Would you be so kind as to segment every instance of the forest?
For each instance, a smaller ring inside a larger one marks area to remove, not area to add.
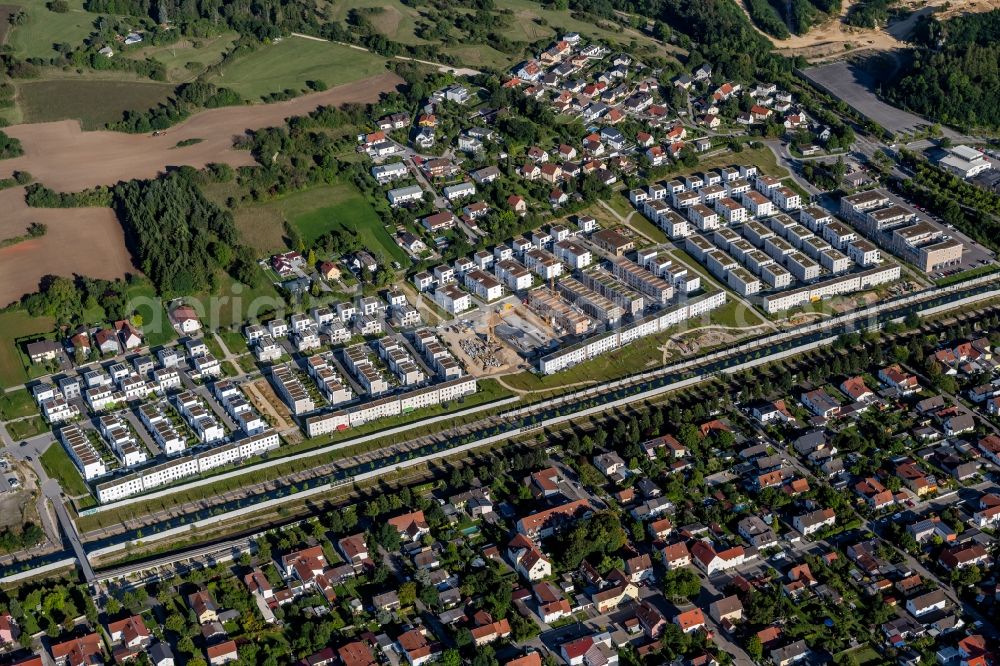
[[[143,271],[162,294],[190,294],[213,287],[217,269],[227,270],[235,279],[253,286],[260,278],[252,251],[239,243],[238,234],[230,212],[222,210],[204,197],[198,186],[199,171],[186,167],[155,180],[133,180],[115,187],[114,207],[125,228],[127,239]]]
[[[900,75],[894,85],[886,87],[888,99],[898,105],[936,120],[963,128],[1000,128],[1000,56],[1000,9],[985,13],[960,16],[943,22],[932,20],[926,22],[917,30],[921,45],[915,50],[913,61]]]

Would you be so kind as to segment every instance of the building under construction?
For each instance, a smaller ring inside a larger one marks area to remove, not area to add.
[[[544,319],[554,321],[568,333],[574,335],[583,335],[591,330],[592,322],[586,315],[576,309],[549,287],[540,287],[529,291],[527,300],[528,306]]]

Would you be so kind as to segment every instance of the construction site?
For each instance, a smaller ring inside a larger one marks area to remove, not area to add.
[[[480,310],[475,316],[459,320],[450,325],[439,328],[438,333],[467,369],[470,374],[478,377],[504,374],[528,369],[532,366],[526,359],[553,347],[559,343],[560,332],[548,322],[544,321],[515,298],[509,298],[505,301]]]

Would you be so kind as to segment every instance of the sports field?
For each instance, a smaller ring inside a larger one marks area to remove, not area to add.
[[[396,244],[367,200],[351,183],[342,183],[318,187],[295,193],[269,203],[238,209],[235,213],[236,224],[246,241],[262,251],[283,250],[283,220],[287,220],[297,228],[307,248],[320,236],[336,228],[352,230],[358,234],[362,245],[404,265],[409,263],[405,252]]]
[[[126,110],[143,111],[154,107],[168,99],[174,88],[171,84],[150,82],[91,80],[50,80],[18,83],[18,101],[24,122],[33,123],[70,119],[80,120],[83,129],[100,129],[110,122],[121,121]]]
[[[224,67],[219,74],[211,78],[212,83],[230,88],[251,100],[257,100],[266,95],[288,89],[298,92],[307,88],[307,81],[321,81],[330,87],[385,73],[385,59],[377,55],[328,42],[290,36],[276,44],[266,45]]]

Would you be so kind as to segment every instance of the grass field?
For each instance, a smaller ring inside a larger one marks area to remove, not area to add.
[[[307,246],[311,245],[318,237],[338,227],[351,230],[359,235],[362,245],[404,265],[410,264],[406,254],[394,241],[385,228],[377,214],[361,193],[352,184],[341,183],[322,186],[299,192],[263,204],[237,209],[235,213],[236,225],[249,244],[262,251],[282,250],[283,220],[287,220],[297,228]]]
[[[185,39],[171,45],[146,47],[138,51],[129,53],[129,57],[139,59],[149,57],[166,65],[168,81],[181,82],[192,80],[210,66],[220,62],[224,54],[234,42],[237,36],[234,32],[225,32],[219,35],[203,39]]]
[[[328,5],[327,15],[330,20],[340,22],[347,20],[351,9],[377,8],[383,10],[369,18],[376,30],[391,40],[406,44],[423,44],[428,43],[415,35],[416,22],[422,16],[417,8],[406,6],[398,0],[335,0]]]
[[[306,88],[306,82],[312,80],[322,81],[329,87],[348,83],[385,72],[385,59],[377,55],[340,45],[301,38],[289,37],[276,44],[266,45],[224,67],[219,74],[211,78],[212,82],[232,89],[249,99],[256,100],[268,94],[289,89],[298,91]]]
[[[52,478],[58,480],[62,487],[69,496],[76,496],[88,494],[89,490],[79,472],[62,446],[54,442],[39,459],[47,475]]]
[[[99,129],[108,123],[121,120],[125,111],[130,110],[140,111],[152,108],[165,101],[173,91],[173,85],[163,83],[127,81],[76,80],[51,80],[18,83],[18,100],[23,122],[44,122],[67,119],[79,119],[84,129]]]
[[[261,280],[259,286],[251,288],[238,282],[227,274],[221,272],[218,276],[218,287],[213,294],[200,293],[191,297],[205,305],[206,318],[202,322],[203,327],[207,329],[227,328],[263,314],[284,307],[284,301],[272,283],[266,279]]]
[[[27,19],[22,25],[14,26],[10,33],[8,43],[16,55],[26,58],[51,58],[58,55],[55,45],[65,42],[75,47],[80,45],[95,29],[94,25],[100,16],[82,10],[83,0],[68,0],[70,11],[66,13],[58,13],[50,11],[45,7],[46,0],[22,0],[13,4],[23,7],[27,15]]]
[[[48,426],[41,416],[35,416],[33,417],[13,422],[7,424],[6,428],[11,438],[15,440],[21,440],[33,437],[48,430]]]
[[[28,376],[24,368],[21,355],[17,347],[17,340],[23,337],[50,333],[54,326],[54,320],[46,317],[33,318],[21,309],[0,313],[0,386],[7,387],[20,384],[27,380]]]
[[[27,389],[20,389],[15,391],[0,394],[0,419],[5,420],[29,416],[39,413],[34,401]]]
[[[132,284],[128,289],[131,307],[142,317],[143,323],[142,329],[148,346],[153,347],[165,345],[177,338],[177,334],[170,322],[167,312],[162,301],[157,295],[155,289],[150,283]]]

